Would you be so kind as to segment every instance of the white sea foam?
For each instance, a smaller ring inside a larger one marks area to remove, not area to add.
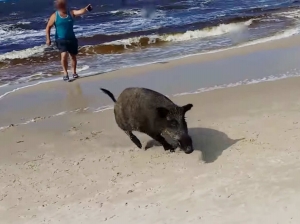
[[[28,85],[16,88],[12,90],[10,90],[1,95],[0,96],[0,100],[6,96],[10,94],[18,91],[24,89],[35,86],[37,86],[37,85],[45,83],[50,82],[61,80],[61,78],[56,78],[56,79],[41,81],[37,82],[33,84]]]
[[[41,116],[43,117],[38,116],[34,118],[32,118],[20,123],[16,123],[9,125],[0,127],[0,131],[6,129],[10,127],[14,127],[22,125],[24,125],[36,122],[38,121],[52,118],[69,114],[74,113],[78,113],[76,112],[91,110],[93,111],[96,110],[89,107],[85,107],[87,108],[80,108],[76,110],[68,111],[64,111],[57,113],[53,115],[47,116]]]
[[[79,72],[84,71],[89,69],[89,66],[88,65],[84,65],[81,67],[77,68],[78,73]]]
[[[274,13],[273,15],[279,16],[283,16],[289,18],[295,19],[299,19],[300,15],[299,17],[300,9],[294,9],[296,10],[292,10],[283,12]]]
[[[0,89],[2,87],[5,87],[9,85],[8,83],[6,84],[0,85]]]
[[[31,22],[29,21],[20,21],[18,22],[17,23],[17,24],[26,25],[31,24]]]
[[[193,39],[204,38],[208,37],[221,35],[232,32],[241,31],[247,28],[247,26],[251,25],[252,21],[253,20],[248,20],[248,21],[241,23],[219,24],[221,25],[214,27],[210,28],[206,28],[202,30],[188,31],[182,34],[168,35],[167,36],[163,38],[163,40],[176,42],[179,41],[184,41]]]
[[[0,34],[2,35],[6,34],[6,32],[3,28],[3,27],[0,26]]]
[[[28,120],[24,122],[13,124],[6,126],[4,126],[0,127],[0,131],[3,130],[4,130],[10,127],[14,127],[22,125],[24,125],[36,122],[40,120],[43,120],[55,117],[64,115],[66,114],[75,112],[76,111],[72,111],[66,112],[68,111],[63,111],[61,112],[60,112],[56,114],[45,117],[36,117]]]
[[[29,38],[36,39],[43,37],[45,35],[43,30],[17,30],[7,30],[3,27],[1,28],[0,26],[0,34],[2,34],[0,37],[0,42],[8,42],[13,41],[16,43],[24,41],[24,40]]]
[[[15,43],[22,43],[30,38],[30,41],[39,40],[39,39],[44,37],[45,35],[45,31],[44,29],[38,30],[25,29],[17,28],[12,28],[16,25],[14,24],[1,24],[0,27],[0,43],[8,43],[13,41]],[[24,25],[29,24],[32,22],[28,21],[20,21],[15,24],[20,25]],[[51,31],[51,35],[52,35],[56,32],[53,28]]]
[[[173,34],[169,34],[161,36],[157,35],[142,36],[119,40],[111,42],[105,43],[106,45],[117,44],[127,45],[138,44],[142,38],[149,38],[148,44],[155,43],[156,41],[177,42],[186,41],[194,39],[198,39],[210,37],[217,36],[233,32],[242,31],[248,28],[247,27],[252,24],[252,20],[248,20],[248,21],[240,23],[220,24],[219,26],[207,28],[200,30],[188,31],[184,33]]]
[[[32,48],[28,48],[24,50],[14,51],[8,52],[4,54],[0,55],[0,61],[3,61],[9,59],[19,59],[26,58],[30,57],[34,55],[42,55],[46,48],[45,44],[40,46],[37,46]]]
[[[190,40],[198,38],[199,39],[214,36],[222,35],[228,33],[233,33],[245,30],[254,20],[248,20],[248,21],[241,23],[222,24],[218,26],[201,30],[192,31],[188,31],[182,34],[177,34],[161,36],[155,35],[147,36],[149,39],[148,44],[155,43],[160,40],[161,41],[166,41],[177,42]],[[232,47],[226,48],[193,54],[170,58],[168,60],[170,61],[176,59],[188,57],[198,55],[211,53],[215,53],[226,50],[243,47],[280,39],[289,37],[300,33],[300,27],[296,27],[284,31],[278,32],[276,35],[255,40],[238,45]],[[140,36],[142,37],[137,37],[119,40],[111,42],[104,44],[121,44],[126,46],[140,43],[141,39],[146,37]]]
[[[43,78],[48,78],[52,76],[51,74],[44,74],[43,72],[40,72],[36,73],[32,75],[20,78],[13,82],[12,83],[16,84],[25,83],[33,81],[42,79]]]
[[[62,111],[64,112],[60,112],[52,116],[54,117],[61,116],[67,114],[67,111]]]
[[[186,95],[197,94],[201,93],[215,90],[219,89],[230,88],[239,86],[244,85],[248,85],[255,84],[263,82],[268,82],[275,81],[283,79],[295,77],[299,77],[300,76],[300,72],[292,73],[287,72],[286,74],[283,74],[279,76],[270,76],[257,79],[248,79],[234,83],[225,84],[221,85],[217,85],[212,87],[202,88],[200,88],[194,91],[181,93],[175,94],[172,96],[181,96]]]
[[[94,110],[93,113],[104,112],[102,111],[113,109],[114,106],[112,105],[108,105],[106,106],[102,106]]]
[[[117,14],[121,13],[127,15],[140,15],[141,13],[141,11],[140,10],[128,9],[126,10],[118,10],[110,11],[111,14]]]
[[[10,126],[2,126],[4,127],[0,127],[0,131],[8,128]]]

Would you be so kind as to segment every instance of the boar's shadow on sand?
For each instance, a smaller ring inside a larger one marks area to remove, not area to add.
[[[211,163],[218,159],[218,157],[222,155],[223,151],[225,150],[239,141],[245,139],[243,138],[234,140],[229,138],[226,134],[220,131],[212,129],[206,128],[189,128],[189,131],[188,129],[189,134],[193,140],[194,148],[194,150],[201,151],[202,155],[202,160],[206,163]],[[149,148],[156,146],[160,146],[160,144],[153,140],[149,140],[146,145]]]

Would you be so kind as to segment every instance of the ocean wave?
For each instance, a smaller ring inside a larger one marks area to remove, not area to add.
[[[248,20],[248,21],[236,23],[222,24],[218,26],[206,28],[200,30],[188,31],[184,33],[158,35],[138,36],[140,37],[127,38],[110,42],[105,43],[98,45],[90,45],[84,46],[79,49],[79,56],[84,56],[100,54],[120,54],[129,51],[142,49],[146,47],[157,46],[163,45],[170,42],[178,42],[187,41],[195,39],[207,38],[215,36],[239,32],[242,32],[253,23],[253,20]],[[10,63],[10,65],[21,64],[25,65],[35,63],[48,63],[49,59],[55,60],[59,60],[59,55],[56,51],[50,50],[46,51],[46,46],[40,46],[20,51],[16,51],[7,53],[0,56],[0,61],[6,61]],[[282,37],[293,35],[299,31],[296,29],[292,29],[280,34],[284,36]],[[271,38],[282,38],[280,37],[268,37]],[[258,42],[261,40],[257,40]]]
[[[150,45],[166,42],[175,42],[186,41],[194,39],[198,39],[216,36],[226,34],[232,32],[241,31],[245,29],[252,24],[253,19],[248,21],[240,23],[221,24],[214,27],[210,27],[199,30],[187,31],[183,33],[172,34],[158,35],[153,35],[136,37],[118,40],[107,43],[99,46],[104,48],[109,49],[109,52],[113,52],[114,48],[118,51],[128,49],[131,47],[136,47],[141,46],[139,47]]]
[[[79,55],[108,54],[121,53],[127,50],[141,48],[154,45],[157,45],[169,42],[175,42],[186,41],[194,39],[198,39],[221,35],[232,32],[241,31],[251,25],[252,21],[253,20],[249,20],[241,23],[221,24],[219,26],[206,28],[201,30],[187,31],[183,33],[160,35],[156,35],[142,36],[123,39],[105,43],[98,45],[90,45],[81,47],[80,50]],[[41,62],[46,62],[50,58],[56,58],[56,52],[47,51],[47,54],[44,54],[47,47],[45,45],[41,45],[23,50],[10,52],[0,55],[0,61],[11,60],[18,59],[24,59],[34,57]],[[44,56],[45,60],[41,60]],[[22,63],[19,60],[18,63]]]
[[[118,10],[110,11],[111,14],[116,15],[140,15],[141,13],[141,11],[137,9],[129,9],[127,10]]]
[[[241,31],[245,29],[249,26],[250,26],[253,20],[251,20],[241,23],[221,24],[219,26],[208,28],[201,30],[192,31],[188,31],[183,34],[167,35],[164,39],[167,41],[175,41],[173,42],[184,41],[199,38],[204,38],[208,37],[221,35],[232,32]]]
[[[13,42],[15,43],[24,42],[25,39],[31,38],[31,40],[39,38],[43,36],[45,36],[45,34],[44,30],[34,30],[29,28],[27,29],[24,28],[30,24],[16,24],[12,25],[10,24],[6,24],[4,25],[0,25],[0,43],[9,43]]]
[[[254,45],[262,43],[289,37],[300,33],[300,27],[298,28],[294,28],[280,32],[275,35],[268,37],[262,38],[230,47],[223,48],[212,50],[191,54],[170,57],[162,61],[170,61],[182,58],[185,58],[193,56],[207,54],[211,54],[232,49],[237,48]],[[32,81],[37,81],[42,80],[47,77],[49,81],[53,81],[52,78],[49,80],[50,75],[44,74],[36,74],[26,78],[20,78],[15,81],[9,83],[15,84],[18,83],[26,83]],[[90,70],[86,73],[80,75],[82,76],[91,76],[99,74],[98,70],[89,69],[89,65],[85,65],[81,68],[78,68],[78,71]],[[141,63],[136,63],[121,67],[123,68],[128,67],[136,67],[156,63],[160,62],[161,60],[156,61]],[[103,51],[102,45],[98,45],[99,49],[95,49],[94,46],[89,47],[87,46],[81,49],[81,51],[90,48],[89,51],[91,51],[95,54],[100,51]],[[113,71],[113,68],[109,68],[103,72]],[[49,61],[49,57],[45,55],[44,60]],[[0,97],[0,99],[5,96],[10,93],[6,93]],[[56,80],[60,80],[60,78],[55,78],[56,72],[53,77]],[[56,55],[58,60],[58,56],[57,52],[51,52]],[[108,49],[110,47],[114,48],[115,45],[111,46],[107,45]],[[43,83],[48,81],[44,80],[46,81],[38,82],[38,84]],[[26,60],[31,63],[35,60]],[[44,59],[38,59],[40,62]],[[121,47],[125,45],[117,45]],[[4,85],[7,82],[2,82]],[[86,51],[85,54],[89,54]],[[11,80],[14,77],[10,77]],[[26,87],[32,87],[30,85]],[[11,92],[19,90],[17,89]],[[148,42],[147,38],[145,41]]]
[[[13,12],[8,15],[12,16],[16,16],[20,14],[17,12]]]
[[[180,4],[172,4],[168,5],[160,6],[156,7],[157,9],[166,11],[181,10],[186,10],[190,8],[191,7],[190,5]]]
[[[189,16],[183,20],[175,16],[167,14],[159,9],[159,5],[155,11],[155,20],[148,20],[143,17],[143,9],[130,9],[116,10],[108,12],[101,12],[101,14],[110,14],[112,18],[116,15],[121,15],[121,18],[114,20],[110,20],[98,23],[87,24],[83,26],[79,24],[75,26],[75,30],[77,37],[82,38],[95,36],[102,34],[101,36],[118,34],[120,35],[129,32],[145,32],[149,31],[147,35],[151,32],[160,34],[165,33],[184,32],[187,30],[191,30],[202,29],[208,26],[216,26],[221,23],[228,24],[226,23],[240,22],[246,19],[257,18],[261,18],[265,16],[261,6],[253,9],[249,9],[248,13],[228,15],[228,13],[221,16],[222,12],[218,12],[217,16],[213,12],[207,14],[207,20],[199,13]],[[12,43],[32,46],[33,41],[40,45],[44,38],[45,34],[44,27],[46,25],[41,23],[44,18],[39,17],[38,20],[31,19],[28,21],[18,19],[15,24],[0,24],[0,46],[3,47]],[[289,17],[297,18],[297,11],[289,9],[282,12],[275,9],[270,10],[280,17],[291,18]],[[182,4],[170,6],[171,7],[186,7],[187,2]],[[194,35],[194,33],[190,32],[185,35]],[[194,8],[199,8],[197,3]],[[247,12],[244,8],[241,12]],[[100,44],[100,38],[96,44]],[[54,28],[51,33],[53,36],[54,32]],[[166,6],[160,6],[162,7],[169,7],[167,4]]]
[[[42,22],[42,18],[38,18],[38,20],[31,19],[30,21],[24,20],[20,20],[13,23],[4,24],[0,24],[0,47],[14,44],[18,44],[23,45],[27,43],[30,45],[36,41],[39,45],[42,37],[44,42],[45,33],[45,29],[46,23],[45,24]],[[55,35],[55,29],[51,29],[51,35]],[[41,26],[42,23],[42,28]]]
[[[30,24],[32,23],[28,21],[18,21],[17,23],[13,24],[4,24],[0,25],[0,30],[2,30],[2,32],[9,33],[9,32],[18,31],[27,30],[31,30]]]
[[[292,10],[286,11],[274,13],[273,15],[278,16],[282,16],[287,18],[296,19],[298,20],[300,16],[299,17],[300,11],[300,9],[296,9]]]
[[[24,49],[24,50],[8,52],[4,54],[0,55],[0,61],[8,60],[19,59],[28,58],[30,57],[39,55],[40,56],[42,55],[46,48],[45,44],[40,46],[37,46],[32,48]]]
[[[27,25],[32,23],[29,21],[20,21],[16,23],[19,25]]]

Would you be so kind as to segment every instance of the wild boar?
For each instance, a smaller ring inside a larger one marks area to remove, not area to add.
[[[165,96],[155,91],[144,88],[126,88],[120,95],[117,100],[111,92],[105,89],[99,88],[115,102],[114,111],[115,119],[117,124],[129,137],[138,148],[142,148],[142,144],[136,136],[131,132],[136,131],[146,134],[158,142],[167,150],[174,152],[176,147],[179,145],[182,150],[187,154],[193,152],[193,145],[191,137],[188,134],[187,124],[185,120],[185,115],[193,106],[191,103],[184,106],[178,106]],[[167,135],[172,139],[176,141],[178,145],[173,146],[167,142],[163,135]]]

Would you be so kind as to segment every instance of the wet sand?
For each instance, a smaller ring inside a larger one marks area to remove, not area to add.
[[[60,81],[51,82],[19,90],[11,93],[0,99],[0,127],[6,126],[12,124],[23,123],[37,117],[48,117],[63,112],[71,111],[88,107],[92,110],[96,110],[100,107],[112,104],[109,99],[99,91],[99,87],[103,87],[109,89],[117,96],[125,88],[131,86],[137,86],[150,88],[167,95],[189,92],[201,92],[202,88],[213,87],[221,85],[228,86],[237,84],[243,80],[245,84],[253,79],[257,81],[272,76],[281,77],[300,74],[300,66],[299,62],[300,54],[300,35],[289,38],[243,47],[226,50],[215,53],[198,55],[167,62],[120,70],[91,77],[82,78],[71,83],[67,83]],[[5,87],[0,89],[0,95],[11,89]]]
[[[18,113],[26,116],[38,114],[39,118],[35,121],[26,125],[14,126],[0,131],[1,152],[0,161],[0,224],[31,223],[146,223],[220,223],[224,224],[241,223],[251,224],[262,223],[300,223],[300,216],[298,210],[300,199],[299,163],[300,127],[300,78],[295,77],[281,80],[214,90],[199,94],[170,97],[174,102],[180,105],[191,103],[195,106],[186,114],[189,130],[194,142],[195,151],[188,155],[178,150],[174,153],[165,152],[162,147],[154,147],[146,151],[136,148],[124,133],[115,124],[112,110],[95,113],[85,110],[58,116],[46,117],[57,111],[101,105],[103,99],[110,104],[108,97],[91,88],[111,79],[110,88],[115,83],[116,87],[111,89],[117,94],[124,83],[120,84],[107,74],[102,77],[94,77],[78,80],[70,85],[66,83],[51,83],[20,91],[7,96],[1,103],[9,99],[23,99],[15,108],[30,96],[35,98],[40,105],[17,111],[12,108],[6,108],[13,116],[1,109],[4,115],[13,122]],[[143,67],[116,72],[121,76],[138,77],[127,71],[141,71]],[[283,46],[282,52],[293,62],[292,47]],[[137,134],[144,147],[150,138],[142,134]],[[153,66],[166,66],[164,71],[173,71],[177,69],[169,64]],[[248,59],[255,58],[241,48],[241,55],[249,55]],[[48,101],[43,101],[44,91],[50,94]],[[262,67],[262,72],[273,68]],[[281,67],[273,61],[274,68]],[[267,52],[268,48],[263,50],[254,52]],[[77,84],[87,87],[79,89]],[[296,44],[297,37],[292,44]]]

